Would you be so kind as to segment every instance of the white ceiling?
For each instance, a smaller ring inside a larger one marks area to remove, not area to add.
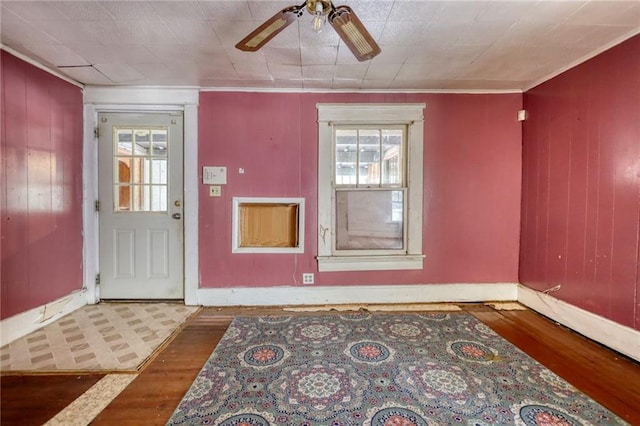
[[[239,88],[349,90],[441,90],[464,91],[525,90],[640,32],[640,0],[598,1],[475,0],[471,1],[337,0],[334,5],[348,4],[353,9],[382,49],[382,53],[370,61],[359,63],[328,24],[320,34],[311,32],[311,16],[306,14],[257,52],[241,52],[233,46],[261,23],[283,8],[303,1],[178,0],[158,1],[61,1],[1,0],[1,40],[2,44],[72,79],[87,85],[168,86],[198,86],[204,88]]]

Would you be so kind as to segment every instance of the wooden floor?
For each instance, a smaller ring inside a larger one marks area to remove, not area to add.
[[[463,310],[475,316],[502,336],[632,425],[640,425],[640,364],[607,349],[529,310],[497,310],[481,304],[458,304]],[[226,330],[234,315],[262,315],[271,314],[304,315],[276,308],[206,308],[199,313],[152,362],[148,364],[135,380],[106,407],[91,424],[96,425],[164,425]],[[80,375],[1,376],[0,425],[41,425],[103,377],[95,374]]]

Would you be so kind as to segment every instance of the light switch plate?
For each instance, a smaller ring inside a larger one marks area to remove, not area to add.
[[[227,183],[227,168],[222,166],[204,166],[203,169],[203,184],[216,185],[221,185]]]

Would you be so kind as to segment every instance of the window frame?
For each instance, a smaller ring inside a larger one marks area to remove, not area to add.
[[[407,270],[408,269],[423,269],[422,237],[424,109],[426,105],[422,104],[317,104],[318,118],[318,251],[317,259],[319,271]],[[369,250],[349,250],[349,254],[335,248],[336,205],[335,194],[335,126],[383,126],[399,125],[406,126],[405,168],[406,180],[406,205],[404,231],[406,235],[406,247],[401,254],[385,252],[380,253]]]

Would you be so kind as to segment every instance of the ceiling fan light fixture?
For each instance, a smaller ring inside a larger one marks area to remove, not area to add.
[[[312,22],[312,30],[317,33],[322,32],[323,25],[326,20],[326,14],[324,11],[323,3],[319,1],[316,3],[315,10]]]

